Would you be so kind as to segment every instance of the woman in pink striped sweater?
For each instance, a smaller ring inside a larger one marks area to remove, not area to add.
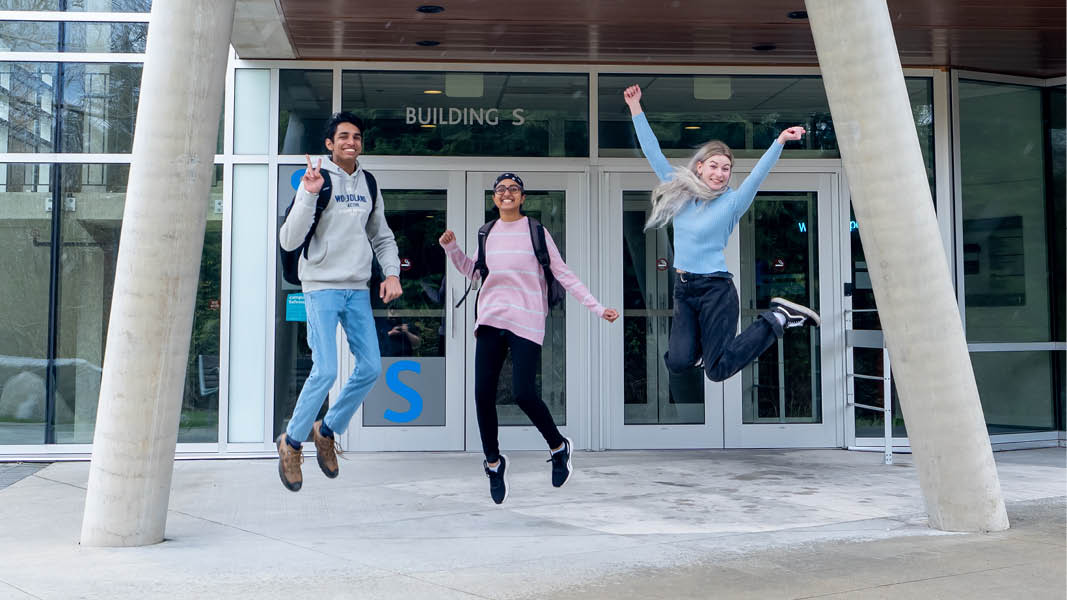
[[[485,263],[489,270],[477,299],[475,375],[475,395],[478,423],[485,456],[483,466],[490,482],[490,494],[495,503],[501,504],[507,497],[507,457],[499,452],[496,394],[499,377],[507,352],[511,351],[513,371],[512,391],[518,404],[547,441],[551,454],[553,486],[560,487],[568,480],[572,470],[572,442],[560,433],[546,405],[536,394],[535,378],[538,370],[548,308],[546,279],[533,249],[530,224],[520,210],[526,196],[521,178],[513,173],[503,173],[495,180],[493,200],[500,215],[485,241]],[[550,234],[545,230],[545,245],[551,259],[550,268],[553,276],[566,290],[599,317],[613,323],[619,316],[617,310],[604,308],[564,262]],[[457,269],[470,279],[481,276],[475,269],[477,258],[471,259],[458,247],[454,233],[449,229],[438,239]]]

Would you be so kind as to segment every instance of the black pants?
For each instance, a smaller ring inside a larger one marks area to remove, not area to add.
[[[512,359],[512,392],[519,406],[542,435],[551,448],[558,448],[564,440],[555,423],[548,408],[536,393],[536,375],[540,364],[541,346],[506,330],[480,325],[476,333],[475,378],[475,397],[478,422],[484,453],[488,462],[494,462],[499,459],[498,418],[496,409],[497,389],[500,374],[509,348]]]
[[[761,313],[756,321],[735,338],[739,310],[738,294],[732,280],[727,277],[687,274],[678,274],[674,291],[674,314],[668,349],[664,357],[668,369],[677,373],[692,369],[698,358],[703,358],[703,367],[708,378],[717,382],[726,380],[757,358],[783,334],[783,327],[770,311]]]

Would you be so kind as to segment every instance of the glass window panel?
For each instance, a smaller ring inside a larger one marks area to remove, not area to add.
[[[556,424],[560,426],[566,425],[566,302],[551,308],[546,319],[540,369],[536,377],[536,389],[543,402],[547,405]],[[539,191],[527,190],[522,209],[524,214],[541,222],[556,244],[561,256],[566,261],[566,192],[558,190]],[[512,394],[512,368],[510,352],[500,374],[497,399],[499,421],[500,425],[532,426],[530,420],[519,407]],[[485,223],[500,216],[492,200],[492,191],[486,190],[485,195]],[[470,251],[471,256],[476,255],[476,248]]]
[[[280,154],[326,153],[323,131],[332,113],[333,81],[333,72],[329,70],[300,70],[282,69],[279,74],[279,125],[278,148]]]
[[[264,233],[271,227],[271,209],[264,199],[269,197],[268,165],[234,165],[232,178],[231,235],[230,245],[231,264],[241,266],[230,271],[230,339],[241,343],[230,345],[228,367],[229,384],[228,403],[228,441],[236,443],[264,442],[264,399],[267,393],[266,366],[261,348],[266,348],[267,336],[265,325],[269,300],[264,293],[269,271],[271,252],[277,252],[269,244]]]
[[[191,338],[178,439],[181,443],[218,441],[220,361],[221,281],[223,202],[223,166],[216,165],[213,172],[212,183],[208,198],[207,217]]]
[[[673,311],[674,270],[668,266],[673,263],[673,229],[669,227],[643,232],[643,226],[648,216],[650,191],[625,191],[623,195],[624,209],[623,223],[624,335],[624,423],[628,425],[651,424],[701,424],[705,422],[703,371],[694,367],[689,373],[678,374],[670,372],[662,359],[667,349]]]
[[[79,164],[58,166],[61,176],[61,233],[58,314],[56,393],[56,443],[91,443],[95,424],[107,330],[129,168],[125,165]]]
[[[61,24],[64,32],[64,47],[59,49],[66,52],[121,53],[144,53],[146,44],[148,23],[108,23],[69,22]]]
[[[599,135],[600,157],[641,157],[629,110],[621,96],[624,89],[633,84],[641,85],[643,92],[643,109],[667,157],[689,157],[697,147],[712,139],[724,140],[738,158],[758,158],[783,128],[796,125],[804,125],[809,133],[802,141],[788,143],[783,156],[787,158],[836,158],[840,156],[828,103],[822,81],[820,77],[760,76],[635,75],[601,74],[598,79],[599,97]],[[932,178],[933,119],[932,80],[928,78],[907,78],[906,82],[927,168]]]
[[[132,148],[142,68],[141,64],[89,64],[67,63],[59,66],[63,73],[62,107],[61,114],[62,143],[61,151],[80,153],[130,153]]]
[[[55,408],[56,443],[91,443],[95,424],[103,355],[110,310],[129,165],[84,164],[59,166],[62,177],[60,275]],[[209,202],[208,217],[194,319],[178,441],[187,442],[217,442],[218,412],[218,372],[221,221],[221,167],[216,167]]]
[[[1049,145],[1051,177],[1049,194],[1051,207],[1052,224],[1050,228],[1054,242],[1051,253],[1053,304],[1056,316],[1055,341],[1067,341],[1067,302],[1063,296],[1067,288],[1067,245],[1064,240],[1067,235],[1067,211],[1065,205],[1067,190],[1065,183],[1065,173],[1067,165],[1067,110],[1065,110],[1065,90],[1063,86],[1049,90]]]
[[[16,153],[50,153],[56,151],[54,136],[56,106],[58,95],[56,87],[58,68],[56,63],[28,63],[0,62],[0,151]]]
[[[0,152],[22,152],[127,153],[131,152],[142,68],[139,64],[25,63],[0,62]],[[58,112],[61,118],[62,143],[57,147],[55,141],[55,116]]]
[[[233,154],[267,154],[269,149],[270,95],[270,71],[266,69],[236,69],[234,74],[233,145]]]
[[[1033,352],[982,352],[971,353],[971,360],[988,429],[990,434],[1056,430],[1053,406],[1053,370],[1055,366],[1056,353],[1037,351]]]
[[[366,123],[364,141],[366,154],[397,155],[588,157],[589,133],[588,75],[583,74],[401,72],[347,71],[342,74],[342,107],[362,117]]]
[[[0,21],[0,50],[20,52],[48,52],[143,53],[145,49],[148,23],[109,23],[22,21]]]
[[[4,51],[25,52],[54,52],[59,50],[59,44],[61,23],[55,22],[20,21],[0,21],[0,50]]]
[[[0,312],[0,387],[0,445],[45,443],[45,429],[49,286],[50,288],[52,213],[47,209],[52,197],[50,165],[34,164],[0,164],[0,248],[4,248],[7,259],[0,262]]]
[[[767,308],[772,297],[784,297],[819,311],[818,231],[817,194],[813,192],[758,192],[752,206],[739,222],[742,267],[739,285],[742,327],[748,327]],[[742,410],[744,423],[822,422],[819,329],[803,328],[782,337],[742,372]]]
[[[1046,213],[1044,141],[1041,88],[960,80],[959,88],[960,156],[962,188],[963,263],[967,337],[969,342],[1042,342],[1051,340],[1048,247]]]
[[[152,0],[0,0],[0,10],[39,11],[99,12],[124,12],[145,13],[150,12]]]

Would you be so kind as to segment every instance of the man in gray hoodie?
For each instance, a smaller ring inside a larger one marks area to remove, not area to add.
[[[302,487],[301,444],[310,431],[315,444],[318,466],[331,479],[339,474],[333,433],[343,433],[381,371],[380,353],[367,283],[371,276],[372,251],[378,259],[385,277],[378,291],[381,299],[387,304],[402,294],[399,276],[400,267],[396,242],[384,216],[384,204],[379,190],[376,202],[371,196],[365,173],[357,160],[362,150],[363,121],[349,112],[335,113],[325,128],[325,144],[331,155],[313,166],[310,158],[289,214],[279,232],[279,244],[289,252],[301,246],[312,226],[318,195],[325,181],[321,170],[328,171],[332,187],[332,198],[321,214],[305,253],[300,253],[299,270],[307,316],[307,338],[314,364],[305,382],[285,432],[277,440],[280,479],[288,490],[297,491]],[[335,334],[338,323],[343,327],[350,348],[356,359],[356,367],[322,421],[314,421],[337,375]]]

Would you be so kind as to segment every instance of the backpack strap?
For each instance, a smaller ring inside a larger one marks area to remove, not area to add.
[[[544,226],[538,221],[532,217],[528,217],[532,245],[536,257],[543,270],[546,282],[549,287],[554,280],[554,276],[550,269],[551,259],[547,249]]]
[[[312,223],[306,236],[302,248],[302,252],[305,259],[307,258],[308,247],[317,227],[322,213],[327,208],[332,197],[332,182],[328,171],[320,171],[323,178],[323,184],[318,194],[316,201],[316,205]]]
[[[475,270],[481,274],[481,281],[484,283],[488,275],[488,269],[485,257],[487,237],[498,219],[492,219],[479,228],[478,235],[478,256],[475,263]]]
[[[373,213],[376,207],[376,203],[378,192],[378,185],[376,179],[372,173],[364,169],[364,173],[371,200],[371,213]]]
[[[485,248],[488,235],[490,231],[498,219],[492,219],[480,227],[478,233],[478,255],[473,269],[480,274],[482,285],[488,276],[488,268],[485,259]],[[455,305],[458,308],[466,299],[473,286],[474,282],[472,277],[464,294]],[[475,307],[475,318],[477,318],[477,301]],[[480,295],[480,286],[478,292]]]

